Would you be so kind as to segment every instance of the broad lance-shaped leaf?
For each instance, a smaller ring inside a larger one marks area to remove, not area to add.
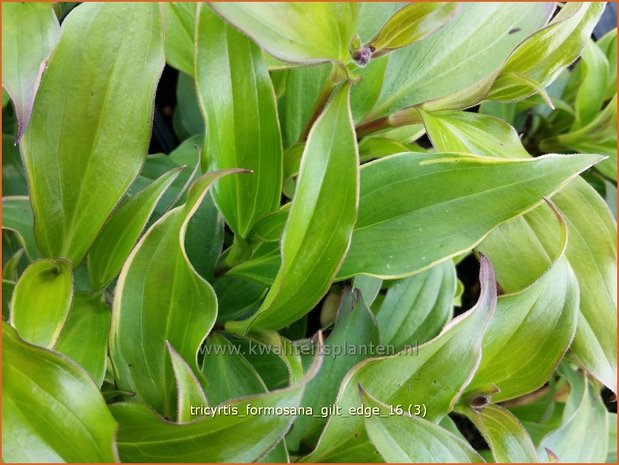
[[[196,37],[196,84],[201,107],[207,124],[202,163],[203,169],[214,170],[236,168],[253,170],[249,176],[223,178],[213,190],[212,196],[233,232],[244,238],[257,220],[266,214],[278,209],[281,195],[282,171],[282,145],[273,87],[260,50],[254,43],[220,18],[204,3],[199,6]]]
[[[80,463],[94,462],[106,463],[118,461],[114,441],[117,425],[92,379],[76,364],[62,355],[29,344],[21,340],[14,329],[2,322],[2,375],[3,383],[2,416],[3,429],[2,442],[2,457],[4,462],[58,462]]]
[[[99,290],[105,287],[119,272],[154,210],[156,205],[166,190],[177,177],[182,169],[180,167],[170,171],[163,175],[135,196],[130,198],[114,212],[104,226],[88,253],[88,267],[90,282],[93,290]]]
[[[204,387],[211,405],[215,406],[232,400],[251,395],[268,392],[267,387],[256,370],[249,362],[241,351],[241,347],[235,345],[222,334],[215,332],[210,334],[203,346],[204,356],[202,371],[205,380]],[[260,461],[289,462],[286,445],[283,440]],[[249,343],[254,344],[254,340]]]
[[[360,363],[347,373],[340,387],[336,402],[345,414],[351,407],[358,408],[362,402],[359,395],[358,384],[362,385],[371,395],[390,405],[401,405],[406,412],[411,405],[424,405],[429,421],[439,420],[450,412],[478,366],[481,355],[481,339],[493,314],[496,300],[495,278],[490,263],[482,256],[480,275],[481,289],[480,299],[474,308],[452,320],[436,338],[416,348],[410,348],[392,356],[370,359]],[[305,462],[361,462],[376,461],[378,454],[369,441],[363,427],[362,417],[334,415],[330,418],[320,438],[316,449],[301,460]]]
[[[363,405],[377,409],[380,413],[376,415],[370,415],[364,418],[365,429],[370,440],[384,461],[388,463],[477,463],[484,462],[483,458],[475,451],[467,441],[436,424],[422,418],[415,416],[391,414],[389,407],[371,396],[359,385],[360,394]]]
[[[482,341],[482,359],[479,367],[467,390],[470,395],[483,395],[489,392],[493,403],[515,398],[540,388],[551,376],[573,338],[578,317],[579,289],[575,276],[564,254],[567,243],[567,233],[563,219],[559,218],[562,223],[562,252],[549,270],[529,287],[517,293],[499,296],[496,312]],[[499,392],[493,393],[497,387]]]
[[[149,143],[155,88],[164,65],[163,35],[160,8],[156,3],[111,4],[91,3],[78,6],[64,21],[60,40],[50,58],[39,88],[30,123],[21,142],[22,155],[28,176],[29,188],[35,219],[35,233],[38,246],[44,256],[69,258],[76,267],[82,260],[109,215],[139,172],[145,159]]]
[[[398,48],[404,47],[422,39],[444,26],[456,13],[458,4],[452,3],[425,3],[421,2],[408,4],[400,9],[389,19],[378,33],[367,45],[373,49],[373,56],[379,56]]]
[[[550,25],[525,40],[510,56],[502,68],[489,96],[492,100],[510,100],[527,97],[537,92],[536,88],[526,84],[526,81],[530,81],[542,89],[553,81],[561,70],[576,60],[587,43],[592,31],[603,11],[605,4],[601,2],[579,3],[575,2],[566,4],[552,21]]]
[[[561,426],[544,437],[538,449],[538,455],[541,461],[549,461],[546,449],[550,450],[557,457],[560,462],[585,463],[605,462],[608,449],[608,412],[597,389],[589,382],[583,373],[573,371],[569,366],[565,365],[560,368],[560,373],[566,378],[570,386],[570,393],[563,414],[563,420]]]
[[[580,313],[575,337],[571,349],[584,365],[586,369],[613,391],[617,392],[617,236],[616,222],[604,201],[595,190],[584,179],[577,179],[553,199],[565,216],[571,233],[566,254],[580,285]]]
[[[107,356],[107,344],[109,336],[111,316],[111,311],[99,295],[99,297],[84,293],[76,293],[73,298],[68,317],[54,346],[54,350],[68,356],[79,364],[93,379],[98,386],[102,384],[105,376]]]
[[[2,84],[4,88],[11,97],[16,111],[19,128],[16,140],[18,142],[28,125],[36,92],[45,66],[45,61],[55,46],[60,35],[60,28],[59,23],[50,3],[38,3],[12,2],[3,6],[2,17]]]
[[[580,293],[580,313],[576,334],[571,348],[588,370],[616,393],[617,337],[616,271],[617,267],[616,222],[602,197],[584,180],[578,177],[553,196],[553,200],[567,221],[569,233],[566,255],[581,288],[588,290]],[[516,292],[533,283],[550,265],[558,250],[552,238],[557,236],[550,225],[553,219],[547,207],[542,206],[520,218],[499,225],[479,247],[494,258],[499,281],[506,292]],[[460,112],[440,115],[424,114],[424,121],[430,137],[437,150],[471,151],[481,155],[526,158],[527,154],[514,129],[501,120],[480,113]],[[505,254],[506,243],[511,251]]]
[[[171,210],[154,224],[140,240],[127,260],[121,272],[115,292],[110,343],[110,353],[119,389],[136,393],[137,398],[149,404],[168,418],[175,417],[176,393],[173,374],[166,347],[166,341],[173,345],[183,359],[198,373],[197,352],[202,342],[214,324],[217,312],[217,301],[212,287],[193,268],[186,255],[184,243],[187,224],[202,201],[212,183],[222,176],[239,171],[230,170],[204,174],[192,185],[186,203]]]
[[[343,280],[361,272],[384,278],[403,277],[425,269],[441,261],[474,247],[496,226],[535,207],[544,197],[551,195],[582,171],[599,161],[602,157],[595,155],[548,155],[529,160],[509,160],[450,153],[430,154],[405,153],[391,156],[363,165],[361,172],[361,189],[359,213],[349,251],[337,277]]]
[[[351,233],[356,220],[359,188],[358,177],[358,151],[349,107],[349,85],[344,85],[335,94],[311,130],[303,153],[297,186],[281,241],[282,264],[271,288],[258,312],[248,319],[241,322],[232,322],[226,325],[231,331],[244,333],[250,329],[280,329],[295,321],[308,312],[326,293],[349,246]]]
[[[165,39],[165,46],[166,62],[173,67],[190,76],[194,75],[194,55],[195,49],[194,45],[196,14],[197,5],[195,3],[177,2],[166,2],[162,4],[164,13],[166,30]]]
[[[2,230],[6,229],[15,232],[18,236],[23,245],[30,260],[36,260],[39,256],[34,234],[34,221],[32,209],[30,201],[27,196],[11,196],[2,198]]]
[[[191,368],[168,342],[166,340],[166,345],[168,350],[175,376],[177,391],[177,421],[180,423],[185,423],[194,419],[192,413],[192,408],[208,406],[206,397],[199,382]]]
[[[345,64],[350,61],[349,44],[355,32],[356,19],[358,6],[354,3],[324,2],[249,3],[227,2],[209,4],[213,9],[233,25],[253,39],[259,46],[278,59],[295,63],[313,63],[329,61],[339,61]]]
[[[485,99],[511,101],[525,98],[538,92],[551,108],[553,105],[544,87],[553,82],[560,72],[578,58],[581,51],[585,46],[593,28],[603,9],[603,3],[573,3],[562,9],[550,25],[540,30],[518,45],[505,61],[498,64],[493,71],[453,93],[418,103],[416,107],[434,111],[459,110],[471,107]],[[409,107],[390,115],[386,121],[376,121],[363,124],[368,131],[377,125],[398,126],[419,122],[415,107]],[[509,31],[521,32],[522,28],[517,27]],[[547,3],[553,8],[555,4]]]
[[[53,347],[69,314],[73,292],[73,278],[71,264],[67,259],[41,259],[31,264],[24,272],[17,283],[14,290],[11,303],[10,318],[11,325],[17,330],[21,338],[30,343],[46,347]]]
[[[311,406],[316,415],[320,414],[322,408],[331,406],[335,400],[340,383],[349,369],[359,362],[374,355],[367,351],[363,354],[362,349],[378,345],[380,341],[378,329],[375,318],[358,289],[346,290],[342,297],[334,328],[325,342],[325,354],[330,355],[325,358],[322,366],[316,377],[309,383],[303,397],[302,406]],[[298,450],[299,444],[314,445],[328,419],[305,415],[299,417],[295,422],[294,427],[287,437],[287,443],[291,450]]]
[[[390,53],[383,85],[375,107],[365,121],[386,116],[396,111],[434,99],[450,95],[468,87],[492,74],[524,39],[545,25],[556,5],[550,2],[517,3],[513,2],[479,3],[472,2],[460,5],[460,12],[445,26],[424,40]],[[457,35],[460,40],[452,40]],[[374,66],[372,62],[367,67]]]
[[[414,346],[427,341],[438,335],[446,323],[451,319],[453,311],[453,300],[456,290],[456,271],[453,261],[448,260],[425,271],[396,282],[390,286],[377,312],[377,321],[380,329],[382,343],[394,345],[397,351],[407,346]]]
[[[256,414],[251,408],[291,409],[299,406],[303,392],[307,384],[315,375],[320,366],[320,358],[316,357],[315,361],[301,381],[287,388],[236,400],[220,405],[221,410],[216,414],[184,424],[177,424],[166,421],[142,403],[123,403],[113,404],[110,409],[120,425],[117,437],[117,443],[120,457],[123,462],[253,462],[258,460],[271,450],[276,443],[282,438],[292,423],[294,416],[282,414]]]
[[[488,404],[480,408],[467,408],[464,413],[475,425],[489,445],[496,463],[530,463],[538,461],[536,450],[531,438],[516,417],[507,410],[497,405]]]
[[[523,146],[515,129],[504,121],[495,117],[478,113],[461,111],[449,113],[435,113],[420,111],[420,116],[434,147],[440,151],[462,152],[490,156],[501,156],[507,158],[529,158],[529,154]]]

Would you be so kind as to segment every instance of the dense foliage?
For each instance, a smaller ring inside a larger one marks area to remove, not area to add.
[[[616,304],[617,29],[593,40],[591,34],[604,9],[603,3],[495,3],[2,3],[3,163],[2,451],[4,462],[481,462],[616,461]]]

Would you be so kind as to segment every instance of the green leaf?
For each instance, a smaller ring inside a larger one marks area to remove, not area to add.
[[[369,41],[369,46],[374,49],[373,56],[379,56],[399,48],[407,46],[424,38],[442,27],[451,20],[457,10],[457,3],[439,3],[411,3],[398,10],[385,24],[375,37]]]
[[[17,116],[19,127],[17,141],[19,141],[29,122],[35,97],[42,73],[45,68],[45,61],[57,44],[60,34],[60,25],[51,5],[47,3],[34,3],[16,2],[4,5],[2,17],[2,84],[13,102]]]
[[[545,197],[551,195],[579,173],[601,159],[596,155],[548,155],[531,160],[507,160],[459,154],[427,154],[406,153],[383,158],[364,165],[361,170],[361,189],[359,215],[354,231],[350,249],[338,274],[338,279],[344,279],[359,273],[371,274],[383,278],[403,277],[428,268],[437,263],[474,247],[491,230],[499,224],[531,209]]]
[[[20,248],[3,264],[2,273],[2,279],[10,281],[17,281],[19,272],[18,270],[20,261],[24,255],[25,248]]]
[[[566,256],[577,278],[581,290],[587,290],[580,293],[580,312],[578,326],[572,349],[590,372],[616,393],[616,348],[617,344],[616,281],[617,255],[616,240],[616,222],[604,201],[586,181],[577,177],[552,198],[565,217],[570,232]],[[553,238],[557,236],[551,225],[552,215],[548,212],[539,211],[541,207],[518,219],[514,219],[501,225],[489,235],[489,243],[482,243],[480,248],[494,257],[499,281],[504,290],[511,292],[518,291],[531,284],[550,264],[557,251]],[[515,132],[496,119],[485,115],[469,113],[454,113],[442,115],[424,115],[430,137],[438,150],[463,150],[462,145],[480,154],[507,157],[524,157],[525,152]],[[480,139],[480,131],[486,131],[485,144],[474,142]],[[509,249],[506,254],[506,243]]]
[[[348,413],[350,408],[357,408],[362,404],[357,385],[362,385],[373,397],[382,399],[388,405],[400,405],[405,412],[417,405],[426,412],[428,420],[435,421],[450,412],[478,365],[481,355],[481,339],[492,316],[496,300],[496,290],[493,271],[488,261],[483,257],[480,274],[481,290],[480,300],[474,308],[453,320],[438,337],[419,347],[405,350],[393,356],[370,359],[360,363],[347,373],[340,387],[336,402],[342,409],[342,413]],[[363,421],[361,416],[335,415],[330,418],[315,450],[309,455],[303,458],[303,462],[343,462],[376,461],[376,453],[363,430]]]
[[[194,419],[191,413],[192,407],[202,407],[208,405],[206,397],[198,380],[190,367],[176,351],[169,342],[165,341],[170,357],[175,377],[178,397],[177,402],[177,419],[178,423],[184,423],[192,421]]]
[[[611,98],[616,93],[617,87],[617,28],[613,28],[597,42],[597,46],[604,52],[608,61],[608,66],[607,87],[605,97],[607,99]]]
[[[377,104],[365,120],[373,120],[414,105],[451,94],[466,88],[491,75],[507,58],[520,42],[545,24],[555,7],[553,3],[537,2],[533,3],[469,3],[460,5],[460,11],[449,23],[427,39],[391,53],[385,74],[385,79]],[[458,36],[460,40],[454,40],[454,36]]]
[[[75,293],[67,319],[54,346],[54,350],[68,356],[80,365],[92,378],[98,386],[102,385],[105,376],[107,356],[107,345],[110,329],[111,311],[101,298],[85,293]]]
[[[345,64],[350,61],[349,44],[355,32],[357,5],[353,3],[320,2],[314,3],[291,2],[283,3],[263,3],[259,4],[231,2],[227,3],[212,3],[211,7],[233,25],[253,39],[256,43],[270,54],[283,61],[297,63],[313,63],[329,61],[339,61]],[[307,21],[311,17],[311,24]]]
[[[32,209],[28,196],[11,196],[2,198],[2,229],[13,231],[18,235],[19,240],[24,247],[30,260],[36,260],[39,256],[34,235],[34,221]]]
[[[586,181],[577,179],[553,199],[566,218],[570,233],[566,255],[580,284],[580,313],[575,337],[571,349],[583,364],[588,371],[612,390],[617,393],[617,262],[616,223],[604,201]]]
[[[80,5],[64,21],[60,40],[50,59],[41,81],[29,126],[21,142],[22,155],[28,176],[30,193],[35,219],[35,234],[43,256],[69,258],[76,267],[82,260],[109,215],[137,175],[145,159],[149,142],[155,88],[164,64],[162,28],[159,6],[153,3],[112,5],[96,3]]]
[[[203,347],[204,355],[202,370],[205,380],[205,392],[212,405],[218,405],[226,401],[249,395],[266,392],[267,388],[259,375],[241,352],[239,347],[235,345],[220,333],[214,332],[209,335]]]
[[[21,338],[27,342],[46,347],[53,347],[69,314],[73,292],[72,265],[67,259],[45,259],[37,260],[27,267],[14,288],[11,304],[10,323],[17,331]]]
[[[202,349],[205,355],[203,362],[202,371],[206,380],[205,387],[212,405],[218,405],[226,401],[249,395],[267,392],[267,387],[256,370],[247,360],[241,351],[241,347],[233,344],[220,333],[211,333]],[[283,439],[269,453],[261,458],[261,462],[282,462],[286,463],[290,462],[286,445]],[[251,339],[248,344],[256,344]]]
[[[4,279],[2,281],[2,320],[6,322],[9,318],[10,312],[10,300],[11,302],[13,292],[14,292],[15,283],[16,282]]]
[[[224,240],[224,225],[223,220],[218,210],[211,197],[207,196],[189,222],[187,228],[185,243],[186,250],[189,260],[198,273],[210,282],[214,282],[215,268],[218,260],[221,253]]]
[[[258,312],[247,320],[227,324],[227,328],[234,332],[246,333],[250,329],[280,329],[300,318],[315,306],[327,291],[349,246],[351,233],[356,220],[359,188],[358,181],[358,151],[349,107],[349,86],[346,85],[337,91],[311,130],[303,154],[297,187],[281,241],[282,264],[271,288]],[[311,243],[305,242],[311,237]]]
[[[478,113],[460,111],[449,113],[434,114],[424,111],[419,112],[434,147],[439,151],[465,152],[473,154],[493,156],[504,156],[508,158],[528,158],[529,154],[523,146],[515,129],[504,121],[498,118]]]
[[[591,149],[603,154],[608,155],[608,159],[599,164],[596,168],[608,177],[616,181],[617,175],[617,136],[616,132],[617,122],[617,95],[615,94],[605,108],[600,112],[585,126],[576,130],[540,141],[540,148],[544,149],[552,147],[566,148],[572,150],[583,152]]]
[[[300,141],[308,125],[322,90],[333,86],[328,81],[331,65],[325,64],[316,66],[294,68],[286,71],[285,88],[284,94],[279,101],[279,113],[282,124],[282,131],[288,146]]]
[[[394,345],[397,351],[409,346],[413,346],[426,342],[439,334],[444,326],[452,318],[453,300],[456,289],[456,272],[454,264],[450,259],[425,271],[396,282],[390,286],[378,310],[377,319],[383,343]]]
[[[601,49],[593,41],[589,41],[588,45],[583,50],[580,62],[584,76],[578,89],[575,102],[575,117],[573,128],[581,127],[593,120],[602,107],[605,100],[605,95],[609,71],[609,63],[607,58]]]
[[[359,35],[362,42],[366,42],[376,35],[384,25],[403,5],[402,3],[388,2],[359,2],[358,7],[356,31]]]
[[[218,322],[225,322],[236,319],[241,318],[258,309],[260,303],[268,290],[266,286],[249,280],[232,276],[224,275],[215,280],[213,287],[217,295],[218,305]]]
[[[377,346],[379,342],[379,331],[374,316],[366,304],[359,290],[354,289],[345,291],[342,297],[334,329],[326,340],[324,348],[326,356],[320,370],[316,376],[308,385],[303,397],[302,405],[311,407],[316,415],[321,414],[321,409],[330,407],[336,399],[337,389],[348,370],[361,361],[375,354],[368,352],[368,348]],[[287,437],[287,442],[291,450],[297,450],[299,444],[314,446],[327,420],[327,417],[307,416],[301,416],[296,421],[293,429]]]
[[[177,69],[190,76],[194,75],[194,45],[196,13],[197,5],[193,3],[177,2],[166,2],[162,4],[165,20],[165,50],[166,60],[169,65]]]
[[[242,277],[253,281],[266,287],[271,286],[281,266],[281,256],[280,247],[277,242],[265,242],[256,246],[253,250],[252,256],[247,260],[240,263],[227,272],[225,276],[230,277]]]
[[[8,324],[3,323],[2,341],[3,345],[2,363],[3,385],[2,420],[3,424],[2,453],[4,462],[117,462],[114,439],[117,426],[98,389],[88,375],[77,365],[63,356],[39,347],[32,346],[21,340]]]
[[[197,353],[202,342],[214,324],[217,312],[217,304],[214,292],[209,283],[199,276],[188,260],[184,245],[187,223],[198,208],[211,184],[220,177],[236,171],[221,171],[203,175],[192,185],[186,203],[170,211],[156,222],[138,242],[122,269],[115,292],[110,343],[110,352],[116,376],[117,388],[136,393],[137,398],[146,402],[169,418],[174,418],[176,401],[174,379],[165,344],[166,340],[173,345],[181,357],[190,364],[191,368],[198,372]]]
[[[117,208],[103,227],[88,253],[88,272],[92,289],[96,291],[104,288],[119,272],[147,223],[157,204],[165,191],[179,175],[181,168],[176,168],[163,175],[139,193],[127,200]]]
[[[537,453],[531,438],[516,417],[507,410],[497,405],[488,404],[480,408],[471,408],[466,410],[467,417],[473,422],[489,445],[496,463],[526,463],[537,462]]]
[[[395,140],[389,138],[373,136],[375,137],[367,137],[361,140],[359,147],[360,159],[362,163],[373,159],[380,158],[393,154],[405,152],[409,150],[407,146]]]
[[[568,366],[562,366],[561,374],[566,377],[570,385],[570,393],[563,415],[563,422],[561,427],[544,437],[538,450],[539,457],[543,462],[547,457],[546,450],[550,450],[562,462],[581,462],[585,463],[602,462],[606,460],[608,448],[608,412],[598,392],[587,380],[584,374],[575,372]]]
[[[467,391],[472,395],[482,395],[497,388],[496,394],[491,394],[493,403],[515,398],[533,391],[543,386],[550,377],[573,339],[578,317],[579,287],[573,272],[564,254],[567,243],[565,224],[563,224],[562,252],[549,271],[527,288],[520,292],[499,297],[496,311],[483,340],[481,364]]]
[[[383,281],[380,279],[367,275],[356,275],[353,280],[352,286],[360,291],[367,306],[371,306],[374,301],[380,292]]]
[[[564,252],[565,221],[562,217],[557,221],[557,214],[550,205],[542,205],[521,216],[513,219],[500,225],[491,232],[477,248],[496,263],[497,279],[504,291],[510,293],[520,291],[530,286],[542,276]]]
[[[476,463],[485,462],[481,456],[463,439],[435,424],[422,418],[412,415],[394,415],[390,413],[389,407],[371,396],[359,385],[361,399],[364,405],[376,409],[380,414],[364,417],[365,428],[370,440],[386,463]]]
[[[205,5],[199,7],[197,29],[196,82],[200,101],[207,125],[207,133],[204,147],[202,165],[210,170],[237,168],[252,170],[250,176],[222,178],[211,194],[233,232],[245,238],[256,221],[265,214],[277,210],[281,196],[282,170],[282,145],[273,87],[260,50],[252,41],[227,24]]]
[[[565,5],[553,19],[549,26],[542,29],[526,39],[509,57],[502,68],[499,76],[493,86],[489,99],[507,101],[524,98],[533,94],[537,91],[524,83],[518,77],[533,81],[543,88],[555,80],[559,73],[576,59],[587,44],[593,29],[604,9],[604,3],[600,2],[584,3],[573,2]]]
[[[117,440],[120,457],[123,462],[253,462],[266,455],[284,435],[291,425],[293,417],[289,415],[247,414],[248,405],[258,408],[294,408],[299,406],[305,385],[314,376],[320,365],[320,359],[316,358],[315,362],[301,382],[288,388],[239,399],[225,404],[229,410],[184,424],[175,424],[166,421],[144,405],[129,403],[113,404],[110,408],[120,425]]]
[[[201,136],[193,136],[184,141],[168,155],[162,154],[153,154],[148,156],[140,174],[126,194],[130,196],[136,195],[159,178],[168,172],[179,168],[183,168],[178,176],[164,193],[161,199],[157,204],[151,222],[164,214],[171,206],[177,206],[186,200],[188,188],[191,184],[200,174],[200,155],[199,144],[201,144]]]
[[[609,413],[608,416],[609,440],[608,441],[608,454],[606,460],[607,463],[613,463],[617,461],[617,413]]]

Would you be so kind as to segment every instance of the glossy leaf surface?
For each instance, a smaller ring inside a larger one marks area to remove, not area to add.
[[[271,288],[258,312],[251,319],[229,325],[231,330],[244,332],[251,328],[280,329],[307,313],[325,294],[349,246],[351,233],[357,216],[358,192],[358,151],[350,114],[349,97],[349,87],[339,89],[311,130],[302,158],[298,184],[281,240],[282,264]]]
[[[3,402],[2,417],[4,428],[2,439],[4,462],[117,462],[114,440],[117,425],[109,411],[97,387],[85,372],[77,365],[65,357],[45,349],[33,346],[21,340],[14,329],[3,321],[3,355],[2,359],[3,389]]]
[[[467,413],[468,418],[474,423],[490,446],[493,456],[497,463],[504,463],[519,462],[524,463],[537,462],[537,455],[535,447],[530,437],[517,418],[507,410],[497,405],[489,404],[479,409],[470,409]]]
[[[509,160],[493,159],[457,154],[425,154],[405,153],[384,158],[365,165],[361,170],[361,187],[359,217],[354,230],[350,249],[337,277],[343,279],[358,273],[365,273],[385,278],[403,277],[425,269],[443,260],[475,246],[488,232],[499,224],[532,208],[545,197],[552,194],[580,172],[601,159],[595,155],[549,155],[531,160]],[[483,202],[485,209],[475,209]],[[444,186],[440,191],[434,188],[438,185]]]
[[[57,19],[49,3],[35,3],[15,2],[4,5],[2,16],[2,85],[11,97],[17,114],[19,129],[17,137],[18,142],[28,125],[36,93],[45,65],[45,61],[54,48],[60,36],[60,27]]]
[[[359,407],[361,401],[358,385],[362,385],[370,395],[390,405],[402,405],[405,410],[414,405],[425,405],[428,420],[439,420],[451,410],[477,367],[481,356],[481,338],[495,310],[496,291],[493,271],[488,261],[483,258],[480,276],[482,288],[480,299],[474,308],[452,321],[439,336],[418,348],[405,350],[395,355],[367,360],[355,366],[342,381],[336,402],[346,413],[350,407]],[[330,418],[315,450],[302,460],[306,462],[332,461],[337,462],[376,460],[377,454],[364,431],[362,416],[335,416]]]
[[[111,216],[104,226],[90,250],[88,256],[88,266],[90,281],[93,289],[98,290],[102,288],[117,275],[138,239],[148,220],[165,191],[180,173],[180,168],[169,171],[139,193],[124,202]]]
[[[107,346],[110,328],[111,312],[109,308],[100,298],[84,293],[75,293],[67,319],[54,346],[54,350],[68,356],[80,365],[92,378],[99,387],[103,382],[105,374],[107,361]]]
[[[290,387],[255,396],[245,397],[226,404],[237,409],[239,414],[220,414],[200,419],[181,425],[168,422],[144,405],[123,403],[112,406],[111,410],[120,425],[117,442],[121,459],[126,462],[142,462],[154,460],[159,462],[250,462],[258,460],[272,448],[283,436],[291,424],[292,417],[285,415],[246,415],[248,405],[256,407],[291,408],[299,405],[305,385],[314,375],[319,366],[319,358],[302,381]]]
[[[377,408],[381,414],[364,418],[365,428],[370,440],[386,463],[479,463],[484,461],[480,455],[463,439],[431,422],[415,416],[401,415],[392,415],[388,406],[378,401],[362,391],[361,398],[365,405]]]
[[[77,266],[82,260],[112,210],[139,172],[147,153],[155,88],[164,64],[161,16],[158,5],[153,3],[115,5],[93,3],[82,5],[69,15],[63,25],[61,37],[41,81],[29,126],[21,142],[22,155],[28,176],[30,195],[34,212],[37,243],[44,256],[68,258]]]
[[[260,49],[249,39],[227,24],[205,4],[199,8],[197,27],[196,84],[207,126],[202,165],[210,170],[240,168],[253,171],[249,175],[224,179],[214,188],[212,196],[234,233],[246,238],[250,229],[260,217],[277,209],[281,194],[282,170],[282,146],[274,92]]]
[[[30,343],[46,347],[53,347],[57,340],[69,313],[73,292],[73,280],[71,263],[63,259],[42,259],[33,263],[25,270],[16,285],[12,296],[10,321],[17,331],[22,339]]]
[[[217,301],[213,290],[209,283],[199,276],[189,262],[185,251],[184,240],[188,221],[199,206],[211,184],[230,171],[205,174],[194,183],[189,193],[187,203],[171,210],[154,224],[137,244],[121,271],[115,294],[110,342],[110,352],[117,379],[117,385],[120,389],[136,393],[137,398],[147,402],[169,418],[175,415],[176,396],[173,371],[168,358],[166,341],[173,345],[183,359],[197,372],[197,350],[215,322],[217,311]]]
[[[339,61],[346,64],[349,60],[349,44],[354,34],[354,28],[356,23],[357,5],[353,3],[320,2],[310,3],[278,3],[274,2],[257,4],[232,2],[226,3],[213,3],[211,7],[232,24],[248,35],[259,45],[272,55],[284,61],[303,63],[313,63],[325,61]],[[306,20],[311,17],[312,23]]]

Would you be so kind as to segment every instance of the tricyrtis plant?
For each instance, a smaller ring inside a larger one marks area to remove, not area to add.
[[[3,459],[7,462],[374,462],[459,462],[614,461],[616,370],[616,89],[616,29],[599,38],[591,35],[605,8],[602,3],[223,3],[6,3],[2,4],[3,64]]]

